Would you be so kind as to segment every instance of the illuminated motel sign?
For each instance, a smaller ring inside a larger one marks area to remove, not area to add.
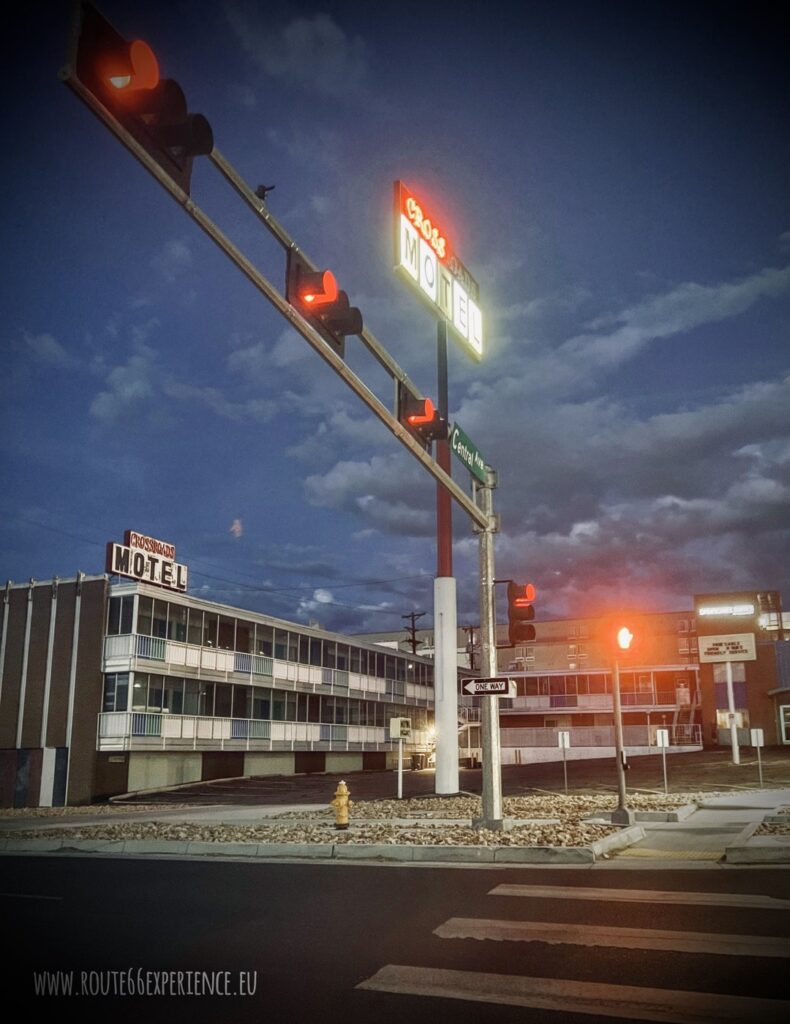
[[[400,181],[396,181],[394,187],[395,268],[409,282],[437,316],[445,320],[456,338],[473,358],[479,360],[483,353],[483,327],[478,284],[455,253],[441,225],[433,217],[430,210]]]
[[[112,542],[107,543],[105,571],[113,575],[119,575],[185,593],[187,589],[188,567],[175,561],[175,547],[172,543],[161,541],[133,531],[126,531],[123,545]]]

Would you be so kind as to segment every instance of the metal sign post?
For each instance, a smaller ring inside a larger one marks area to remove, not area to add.
[[[751,744],[756,748],[757,752],[759,780],[759,785],[762,790],[763,787],[763,777],[761,759],[761,749],[764,744],[764,731],[760,728],[750,730]]]
[[[666,795],[668,792],[666,758],[666,751],[669,744],[669,730],[662,728],[657,730],[656,738],[657,745],[661,748],[662,754],[663,769],[664,789]]]
[[[570,744],[570,731],[558,731],[558,742],[559,746],[562,751],[563,759],[564,788],[566,795],[568,792],[568,786],[567,767],[566,752]]]
[[[493,489],[496,485],[496,473],[487,466],[487,483],[481,487],[472,482],[478,506],[485,518],[485,524],[479,533],[481,670],[485,678],[496,679],[496,628],[494,594],[494,534],[498,528],[497,518],[493,515]],[[481,721],[482,768],[482,817],[473,821],[477,827],[498,830],[503,830],[501,758],[498,696],[486,695],[482,698]]]

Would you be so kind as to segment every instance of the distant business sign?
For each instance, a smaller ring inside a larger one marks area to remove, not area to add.
[[[699,636],[699,661],[705,663],[735,661],[745,661],[756,660],[756,647],[754,634],[750,633],[713,636]]]
[[[753,616],[756,610],[754,604],[749,602],[741,602],[739,603],[723,603],[708,605],[700,605],[697,609],[697,615],[703,617],[723,618],[730,617]]]
[[[403,182],[394,182],[394,213],[395,269],[416,291],[436,315],[446,321],[456,339],[460,341],[464,350],[476,360],[481,360],[483,353],[483,327],[482,314],[479,304],[479,286],[454,251],[441,223],[436,221],[429,208],[409,190]]]
[[[181,592],[187,592],[188,566],[175,562],[175,546],[171,543],[163,541],[132,531],[126,531],[123,544],[111,542],[107,543],[105,571],[113,575],[120,575],[142,582],[146,582]]]
[[[449,435],[449,444],[452,451],[456,456],[478,480],[485,484],[487,482],[486,465],[485,461],[479,450],[457,424],[454,424]]]
[[[506,677],[489,677],[470,680],[464,684],[463,688],[466,693],[477,696],[485,695],[494,696],[515,697],[517,692],[515,681]]]

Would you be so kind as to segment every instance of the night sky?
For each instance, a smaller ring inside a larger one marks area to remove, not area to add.
[[[622,602],[646,610],[688,609],[694,592],[779,588],[790,607],[790,42],[787,17],[774,3],[525,2],[518,15],[512,5],[105,2],[99,7],[125,37],[145,39],[214,130],[215,145],[252,187],[274,184],[268,208],[315,262],[333,269],[375,335],[426,395],[436,395],[436,326],[432,315],[392,270],[392,185],[399,178],[428,203],[479,284],[488,348],[480,364],[450,344],[450,414],[499,473],[497,575],[536,583],[538,617],[591,614]],[[105,543],[132,529],[175,543],[177,560],[189,565],[192,594],[350,633],[396,629],[412,610],[430,612],[436,562],[433,480],[57,77],[66,59],[70,4],[32,2],[9,22],[11,53],[4,93],[0,580],[103,571]],[[204,157],[196,161],[191,195],[280,289],[285,279],[285,254]],[[460,625],[478,621],[477,541],[465,512],[453,512]],[[350,338],[347,362],[389,406],[393,384],[356,338]],[[470,474],[454,459],[453,477],[466,488]]]

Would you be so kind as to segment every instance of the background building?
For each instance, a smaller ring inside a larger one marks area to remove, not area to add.
[[[407,752],[430,752],[433,711],[433,665],[430,659],[379,647],[362,641],[192,597],[182,590],[187,577],[164,566],[152,569],[159,556],[148,553],[135,561],[145,579],[161,574],[174,585],[127,579],[115,583],[106,575],[6,585],[0,629],[0,803],[5,806],[78,804],[115,794],[223,777],[301,772],[381,769],[395,765],[398,745],[389,738],[390,718],[409,717],[413,729]],[[135,560],[128,559],[125,569],[134,573]]]
[[[622,658],[620,679],[625,745],[631,754],[655,752],[657,729],[668,728],[673,751],[730,744],[729,707],[726,686],[726,639],[708,654],[699,650],[718,638],[740,638],[746,649],[730,664],[734,679],[734,712],[739,744],[749,745],[752,729],[762,728],[766,744],[790,744],[790,645],[784,639],[790,635],[777,591],[698,595],[688,610],[639,615],[638,643],[632,655]],[[507,625],[498,625],[498,671],[516,680],[517,697],[499,700],[503,763],[528,763],[535,760],[560,758],[559,733],[570,732],[568,757],[602,756],[614,750],[612,684],[614,653],[606,628],[612,621],[610,616],[535,621],[535,642],[509,647]],[[479,631],[470,627],[458,632],[459,659],[475,655],[469,640]],[[431,653],[433,641],[430,630],[418,630],[419,653]],[[403,633],[371,634],[368,638],[407,646]]]

